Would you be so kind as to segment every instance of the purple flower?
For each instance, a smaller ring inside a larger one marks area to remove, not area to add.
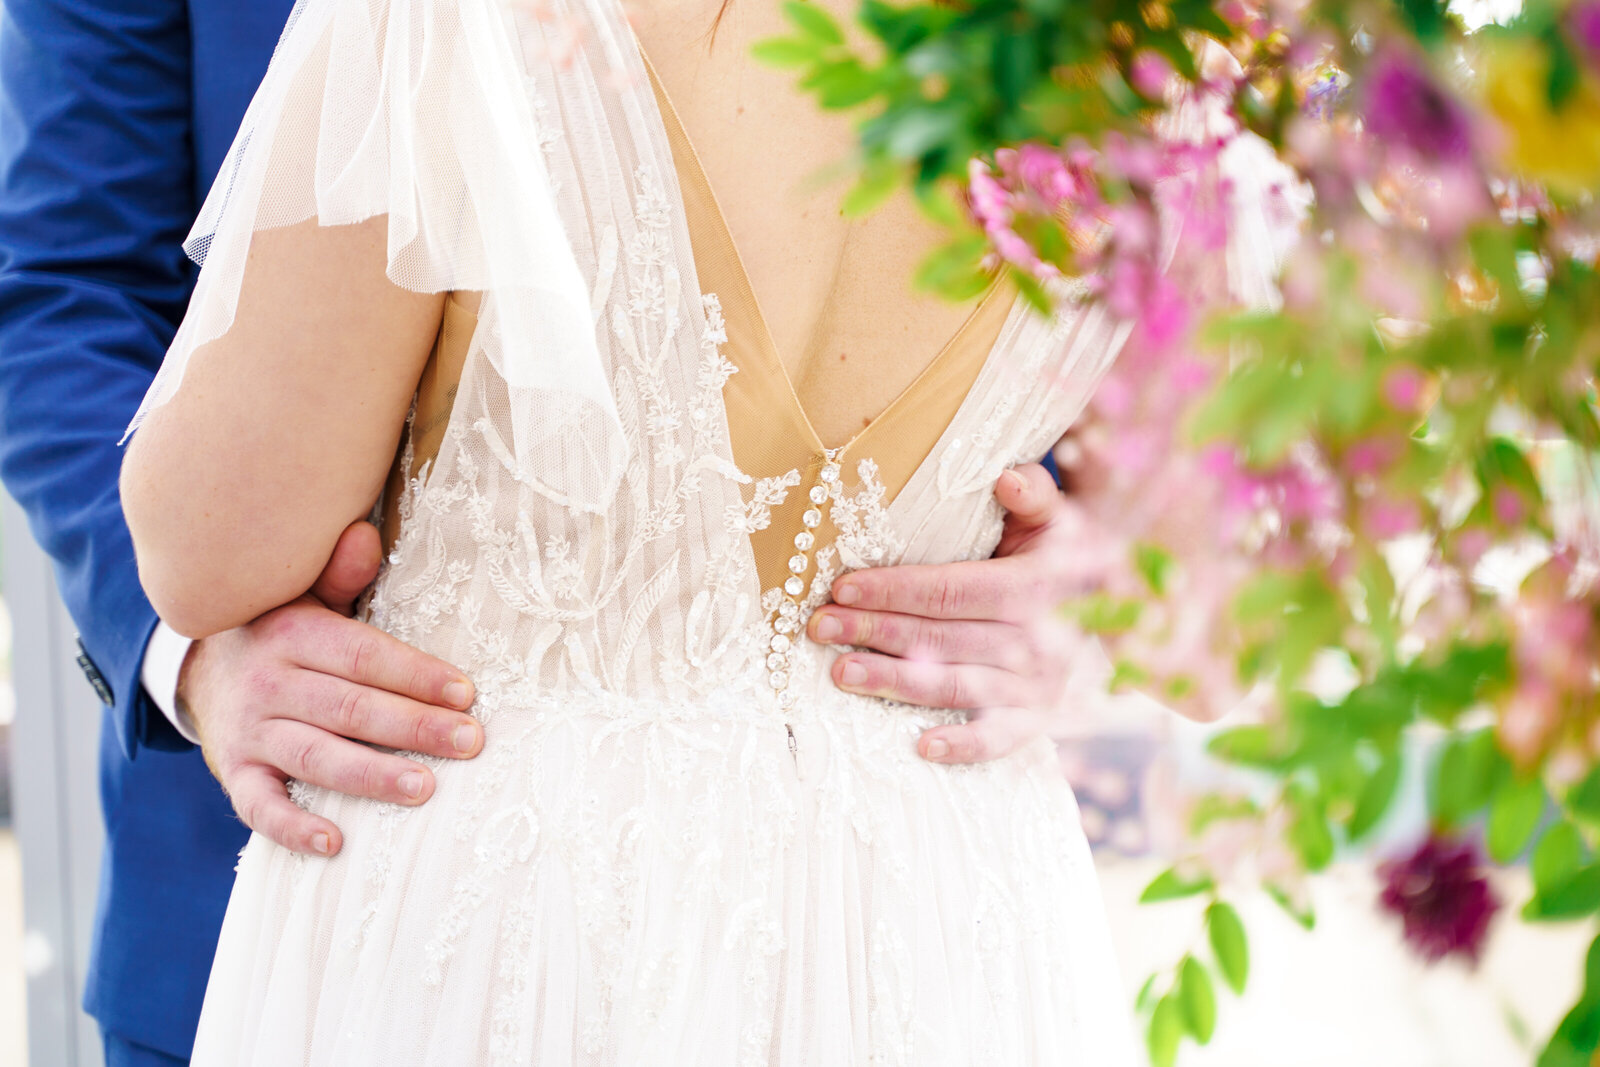
[[[1367,130],[1379,140],[1403,147],[1426,159],[1455,161],[1471,156],[1475,139],[1468,110],[1447,91],[1435,83],[1420,57],[1404,49],[1388,48],[1374,57],[1366,73],[1364,116]]]
[[[1474,845],[1432,835],[1411,855],[1382,864],[1378,871],[1385,884],[1380,899],[1383,907],[1402,918],[1404,938],[1418,954],[1431,963],[1456,952],[1477,963],[1491,920],[1500,905],[1481,869],[1481,863]]]
[[[1336,110],[1342,105],[1347,94],[1348,80],[1341,72],[1330,71],[1321,75],[1307,88],[1303,106],[1304,113],[1313,118],[1326,120],[1332,118]]]
[[[1600,66],[1600,0],[1579,0],[1569,9],[1568,24],[1571,35],[1593,65]]]

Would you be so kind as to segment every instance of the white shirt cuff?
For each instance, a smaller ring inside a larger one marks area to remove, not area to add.
[[[180,707],[177,697],[177,688],[181,669],[192,644],[192,640],[177,633],[163,622],[158,624],[146,647],[141,669],[141,682],[148,695],[183,738],[197,746],[201,741],[186,708]]]

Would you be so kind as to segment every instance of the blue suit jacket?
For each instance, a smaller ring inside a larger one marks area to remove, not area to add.
[[[140,587],[118,493],[121,438],[184,312],[195,274],[179,248],[263,73],[291,6],[290,0],[5,0],[0,18],[0,477],[28,513],[34,535],[54,559],[61,592],[81,632],[90,675],[107,706],[102,722],[100,787],[108,837],[85,1005],[107,1030],[184,1058],[188,1055],[237,856],[247,834],[199,757],[172,729],[138,684],[143,651],[157,620]]]

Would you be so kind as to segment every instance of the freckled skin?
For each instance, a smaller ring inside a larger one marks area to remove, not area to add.
[[[723,0],[661,0],[633,7],[634,27],[673,101],[722,208],[777,347],[802,402],[824,440],[843,440],[884,408],[928,365],[972,309],[914,290],[911,280],[916,267],[943,239],[942,231],[922,217],[909,195],[895,198],[865,219],[845,219],[840,210],[856,135],[850,117],[820,111],[811,97],[799,95],[791,72],[752,65],[747,55],[755,40],[792,32],[779,4],[736,2],[726,12],[709,47],[706,32]],[[852,33],[856,0],[811,0],[828,9]]]

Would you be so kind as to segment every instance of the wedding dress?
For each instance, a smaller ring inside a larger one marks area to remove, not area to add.
[[[257,836],[243,852],[192,1060],[197,1067],[561,1065],[810,1067],[1133,1064],[1133,1041],[1089,852],[1049,740],[981,766],[934,766],[913,751],[919,731],[962,715],[847,695],[828,678],[835,651],[804,638],[804,620],[845,570],[988,557],[1002,529],[991,487],[1005,467],[1040,457],[1077,417],[1128,330],[1064,285],[1053,317],[1038,316],[997,285],[924,375],[850,443],[825,449],[789,383],[693,150],[648,74],[617,0],[301,0],[190,245],[206,261],[193,307],[146,407],[171,396],[192,353],[230,324],[252,232],[313,217],[329,225],[388,214],[391,278],[408,288],[483,293],[476,312],[451,298],[399,465],[392,546],[367,610],[372,623],[469,673],[487,745],[474,761],[429,760],[438,788],[417,810],[294,786],[296,800],[344,829],[344,851],[330,860],[292,854]]]

